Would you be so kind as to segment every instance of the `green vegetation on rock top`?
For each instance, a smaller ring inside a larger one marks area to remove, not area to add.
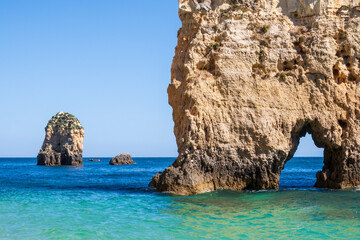
[[[79,120],[73,115],[69,113],[63,112],[59,112],[49,120],[48,125],[49,126],[62,128],[66,130],[79,130],[84,128],[81,125]]]

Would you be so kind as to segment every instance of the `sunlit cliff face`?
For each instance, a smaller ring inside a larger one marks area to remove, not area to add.
[[[160,191],[167,191],[185,195],[220,189],[231,189],[236,190],[278,188],[280,173],[284,165],[294,154],[302,136],[310,132],[316,145],[324,149],[324,169],[318,173],[316,187],[344,188],[360,186],[360,124],[360,90],[359,86],[360,80],[360,1],[239,1],[203,1],[179,0],[179,14],[183,24],[178,33],[178,43],[172,66],[172,78],[168,90],[170,104],[173,108],[174,130],[177,140],[179,156],[172,166],[154,177],[151,184]]]

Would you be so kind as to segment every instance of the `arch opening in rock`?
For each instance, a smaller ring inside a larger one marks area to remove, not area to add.
[[[323,166],[323,153],[324,149],[317,147],[312,139],[311,134],[306,134],[306,136],[302,137],[296,151],[295,155],[289,160],[285,163],[284,168],[281,172],[280,176],[279,189],[306,189],[314,187],[316,180],[316,176],[317,172],[321,171]]]

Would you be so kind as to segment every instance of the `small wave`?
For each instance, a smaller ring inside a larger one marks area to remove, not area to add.
[[[159,172],[164,170],[164,168],[130,168],[128,169],[123,169],[120,171],[127,172]]]
[[[281,186],[280,189],[280,191],[319,191],[319,189],[317,188],[315,188],[311,186]]]
[[[297,173],[295,172],[307,173],[320,171],[322,169],[299,169],[293,168],[295,169],[286,169],[282,170],[282,173]]]

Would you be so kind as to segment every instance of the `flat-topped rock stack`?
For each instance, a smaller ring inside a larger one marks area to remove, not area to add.
[[[54,116],[50,119],[45,129],[46,133],[45,139],[41,149],[37,157],[37,165],[47,165],[51,166],[60,165],[82,165],[83,161],[82,156],[83,148],[84,130],[79,121],[76,117],[71,114],[63,112],[59,112]]]

